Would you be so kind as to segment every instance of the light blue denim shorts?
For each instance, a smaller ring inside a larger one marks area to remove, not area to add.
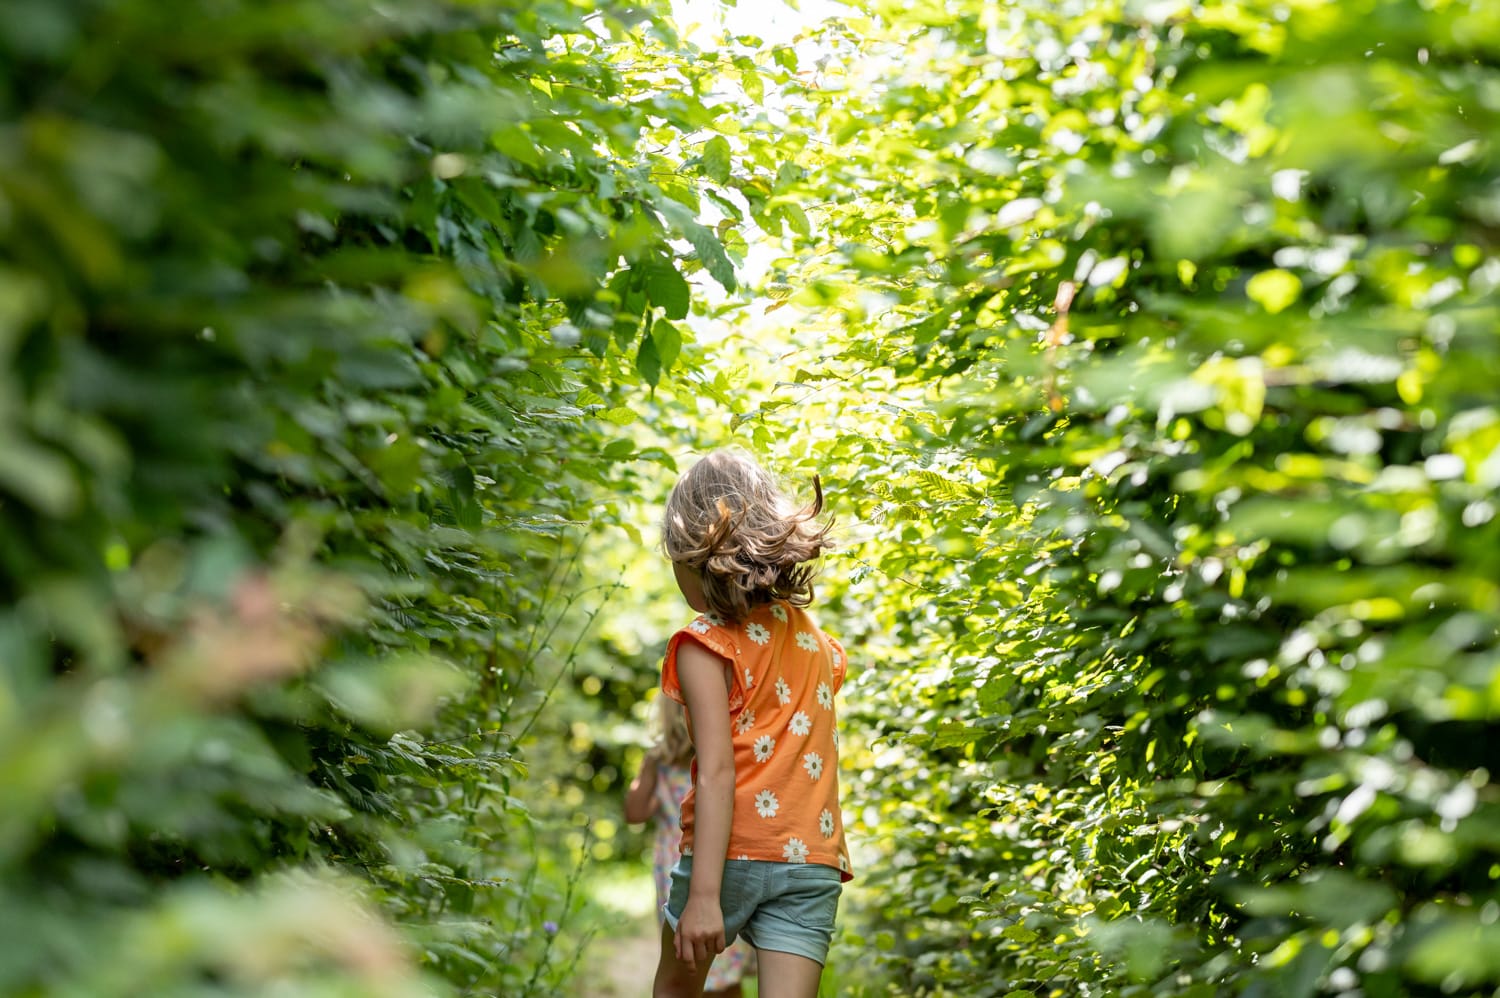
[[[755,948],[804,956],[824,965],[829,950],[842,883],[840,871],[833,867],[808,863],[797,864],[754,860],[725,860],[720,899],[727,944],[742,934]],[[692,868],[692,856],[682,857],[672,872],[669,898],[664,910],[667,923],[675,930],[687,901]]]

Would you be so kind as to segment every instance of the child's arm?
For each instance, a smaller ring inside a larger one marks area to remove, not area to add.
[[[655,811],[653,796],[658,778],[658,760],[655,752],[648,752],[643,761],[641,770],[628,789],[624,801],[624,818],[629,823],[636,824],[646,822]]]
[[[694,642],[683,642],[677,653],[678,677],[689,714],[693,721],[693,738],[697,764],[693,867],[688,898],[675,935],[678,958],[689,965],[708,960],[726,948],[720,894],[734,808],[735,766],[730,728],[728,667],[725,660]]]

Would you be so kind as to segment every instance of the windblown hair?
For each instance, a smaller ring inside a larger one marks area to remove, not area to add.
[[[816,567],[811,563],[832,546],[829,536],[833,524],[816,520],[825,505],[820,479],[814,476],[815,501],[800,510],[795,508],[776,483],[747,453],[733,448],[711,452],[688,470],[675,485],[668,500],[663,523],[663,544],[670,559],[698,572],[709,611],[728,620],[741,620],[752,608],[782,598],[800,607],[810,604]]]
[[[687,766],[695,753],[683,706],[665,695],[658,695],[655,700],[656,742],[650,751],[660,763],[679,766]]]

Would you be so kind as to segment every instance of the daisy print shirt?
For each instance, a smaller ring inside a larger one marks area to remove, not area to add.
[[[704,614],[670,638],[663,666],[662,691],[674,700],[684,703],[677,670],[677,651],[683,641],[695,641],[730,662],[731,683],[729,697],[735,770],[734,811],[727,858],[828,865],[841,871],[843,881],[852,879],[839,806],[835,695],[844,681],[847,665],[843,646],[819,629],[806,611],[781,600],[753,609],[744,620],[732,623]],[[690,791],[682,804],[682,853],[690,856],[693,839],[695,792]]]

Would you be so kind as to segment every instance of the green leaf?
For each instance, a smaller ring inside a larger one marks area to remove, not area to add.
[[[614,407],[599,414],[602,419],[615,425],[622,426],[633,424],[639,417],[637,411],[628,407]]]
[[[712,190],[705,190],[704,193],[708,200],[714,203],[727,217],[737,222],[743,221],[745,216],[741,207],[732,200]]]
[[[714,136],[704,145],[699,168],[703,175],[722,184],[727,182],[730,176],[731,152],[728,142],[723,136]]]
[[[990,733],[984,729],[959,722],[946,721],[939,725],[938,729],[929,739],[930,746],[937,749],[967,745],[977,741]]]
[[[646,332],[641,337],[636,354],[634,367],[638,374],[653,388],[658,385],[662,369],[662,363],[657,349],[657,345],[652,333]]]
[[[663,371],[669,371],[675,363],[681,351],[682,339],[680,331],[671,323],[664,319],[659,319],[653,327],[652,336],[660,362]]]
[[[795,202],[788,201],[779,205],[777,209],[792,230],[803,237],[811,236],[811,224],[803,208]]]
[[[450,473],[449,501],[456,523],[462,528],[472,531],[480,529],[482,525],[482,511],[479,503],[475,501],[475,477],[473,472],[468,466],[461,466]]]
[[[699,223],[690,210],[669,198],[658,198],[655,203],[657,207],[679,233],[687,239],[710,274],[726,291],[733,291],[737,285],[732,263],[727,256],[721,243],[711,230]]]
[[[764,86],[759,68],[749,59],[743,56],[735,58],[734,63],[739,70],[739,74],[741,86],[752,102],[759,104],[764,98]]]
[[[691,291],[687,282],[669,262],[654,262],[642,268],[642,281],[649,301],[654,305],[661,307],[668,318],[678,320],[684,319],[688,313],[691,301]]]
[[[541,161],[536,144],[530,135],[525,132],[522,126],[511,125],[498,128],[490,139],[495,149],[519,163],[527,166],[536,167],[540,165]]]

